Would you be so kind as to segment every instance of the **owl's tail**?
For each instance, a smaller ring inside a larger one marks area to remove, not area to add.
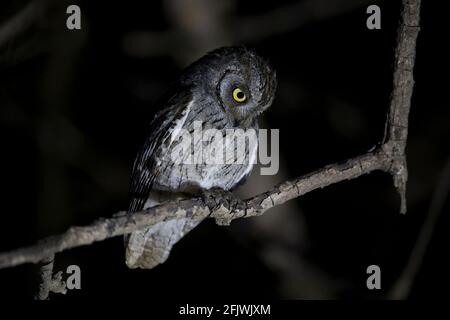
[[[130,236],[125,238],[126,244],[126,263],[129,268],[135,268],[150,269],[166,261],[174,244],[178,242],[182,237],[197,226],[203,219],[198,219],[184,218],[182,219],[174,220],[158,223],[152,226],[133,232]],[[169,195],[158,192],[152,192],[144,207],[144,209],[154,206],[164,201],[168,200],[181,199],[180,195]]]

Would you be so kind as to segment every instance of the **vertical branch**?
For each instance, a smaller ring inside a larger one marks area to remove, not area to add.
[[[47,300],[50,292],[66,294],[66,285],[62,278],[62,272],[58,272],[54,277],[53,272],[55,255],[52,255],[42,260],[40,264],[40,274],[41,282],[39,286],[39,291],[35,298],[37,300]]]
[[[416,42],[419,31],[420,11],[421,0],[403,0],[400,25],[398,31],[397,45],[395,53],[393,84],[393,89],[391,97],[390,108],[386,124],[386,130],[383,142],[383,150],[393,159],[388,171],[392,174],[394,180],[394,184],[401,198],[401,213],[406,213],[406,186],[408,175],[405,151],[408,132],[408,118],[410,109],[414,83],[413,73],[416,51]]]
[[[427,247],[429,246],[436,224],[450,194],[450,158],[449,158],[442,172],[435,190],[433,194],[429,209],[423,225],[421,229],[418,237],[413,247],[405,267],[399,278],[393,286],[388,296],[393,299],[406,299],[410,293],[415,278],[421,266],[425,256]]]

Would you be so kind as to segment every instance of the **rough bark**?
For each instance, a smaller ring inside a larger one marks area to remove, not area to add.
[[[87,245],[113,237],[123,235],[144,227],[163,221],[188,217],[199,218],[211,217],[216,219],[217,223],[221,225],[227,225],[236,218],[259,216],[273,207],[317,189],[345,180],[353,179],[375,170],[389,170],[392,159],[382,148],[358,157],[328,166],[294,180],[288,181],[278,185],[266,192],[245,201],[246,210],[238,210],[221,206],[220,208],[209,208],[201,197],[193,198],[176,202],[170,202],[132,214],[127,214],[123,211],[116,214],[110,219],[101,218],[90,225],[81,227],[75,226],[70,228],[63,234],[46,238],[35,245],[0,254],[0,268],[10,267],[26,263],[36,263],[59,252],[72,248]]]

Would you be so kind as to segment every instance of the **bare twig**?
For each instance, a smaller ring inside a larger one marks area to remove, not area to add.
[[[50,292],[66,294],[66,287],[65,283],[62,279],[62,272],[59,272],[53,277],[54,255],[50,256],[45,258],[41,261],[40,272],[41,282],[39,287],[39,291],[35,298],[38,300],[47,300]]]
[[[450,158],[449,158],[444,168],[432,197],[429,209],[424,223],[421,229],[418,237],[411,251],[409,258],[403,271],[391,290],[389,297],[393,299],[402,299],[407,298],[411,290],[415,278],[421,266],[428,246],[432,237],[433,232],[439,217],[450,194]]]
[[[72,227],[61,235],[48,238],[35,245],[0,254],[0,268],[10,267],[25,263],[36,263],[61,251],[132,232],[145,226],[153,225],[159,222],[187,217],[200,218],[209,216],[214,217],[219,224],[227,225],[236,218],[258,216],[273,207],[314,190],[345,180],[353,179],[376,170],[389,171],[394,177],[394,183],[402,198],[402,212],[406,212],[405,187],[407,179],[406,163],[404,151],[406,144],[408,117],[413,86],[413,77],[412,73],[414,62],[416,40],[418,29],[420,5],[420,0],[403,0],[402,19],[399,29],[399,38],[396,53],[393,93],[386,128],[386,134],[382,145],[374,151],[336,164],[330,165],[294,180],[283,183],[262,194],[256,196],[246,201],[247,210],[239,210],[221,207],[217,209],[208,207],[201,198],[195,198],[167,203],[132,214],[120,212],[110,219],[101,219],[88,226],[82,227]]]
[[[391,98],[390,109],[388,115],[384,140],[385,144],[392,156],[392,164],[389,170],[393,177],[395,186],[401,198],[401,212],[406,214],[406,184],[408,175],[405,152],[408,130],[408,119],[414,83],[413,73],[416,51],[416,40],[420,29],[419,25],[420,17],[420,8],[421,0],[403,0],[402,15],[398,32],[397,46],[395,52],[393,87]]]

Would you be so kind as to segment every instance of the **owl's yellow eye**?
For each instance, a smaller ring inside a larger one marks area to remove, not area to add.
[[[240,88],[235,88],[237,89],[234,89],[232,94],[233,96],[233,98],[236,102],[241,103],[245,102],[247,99],[247,98],[245,94]]]

